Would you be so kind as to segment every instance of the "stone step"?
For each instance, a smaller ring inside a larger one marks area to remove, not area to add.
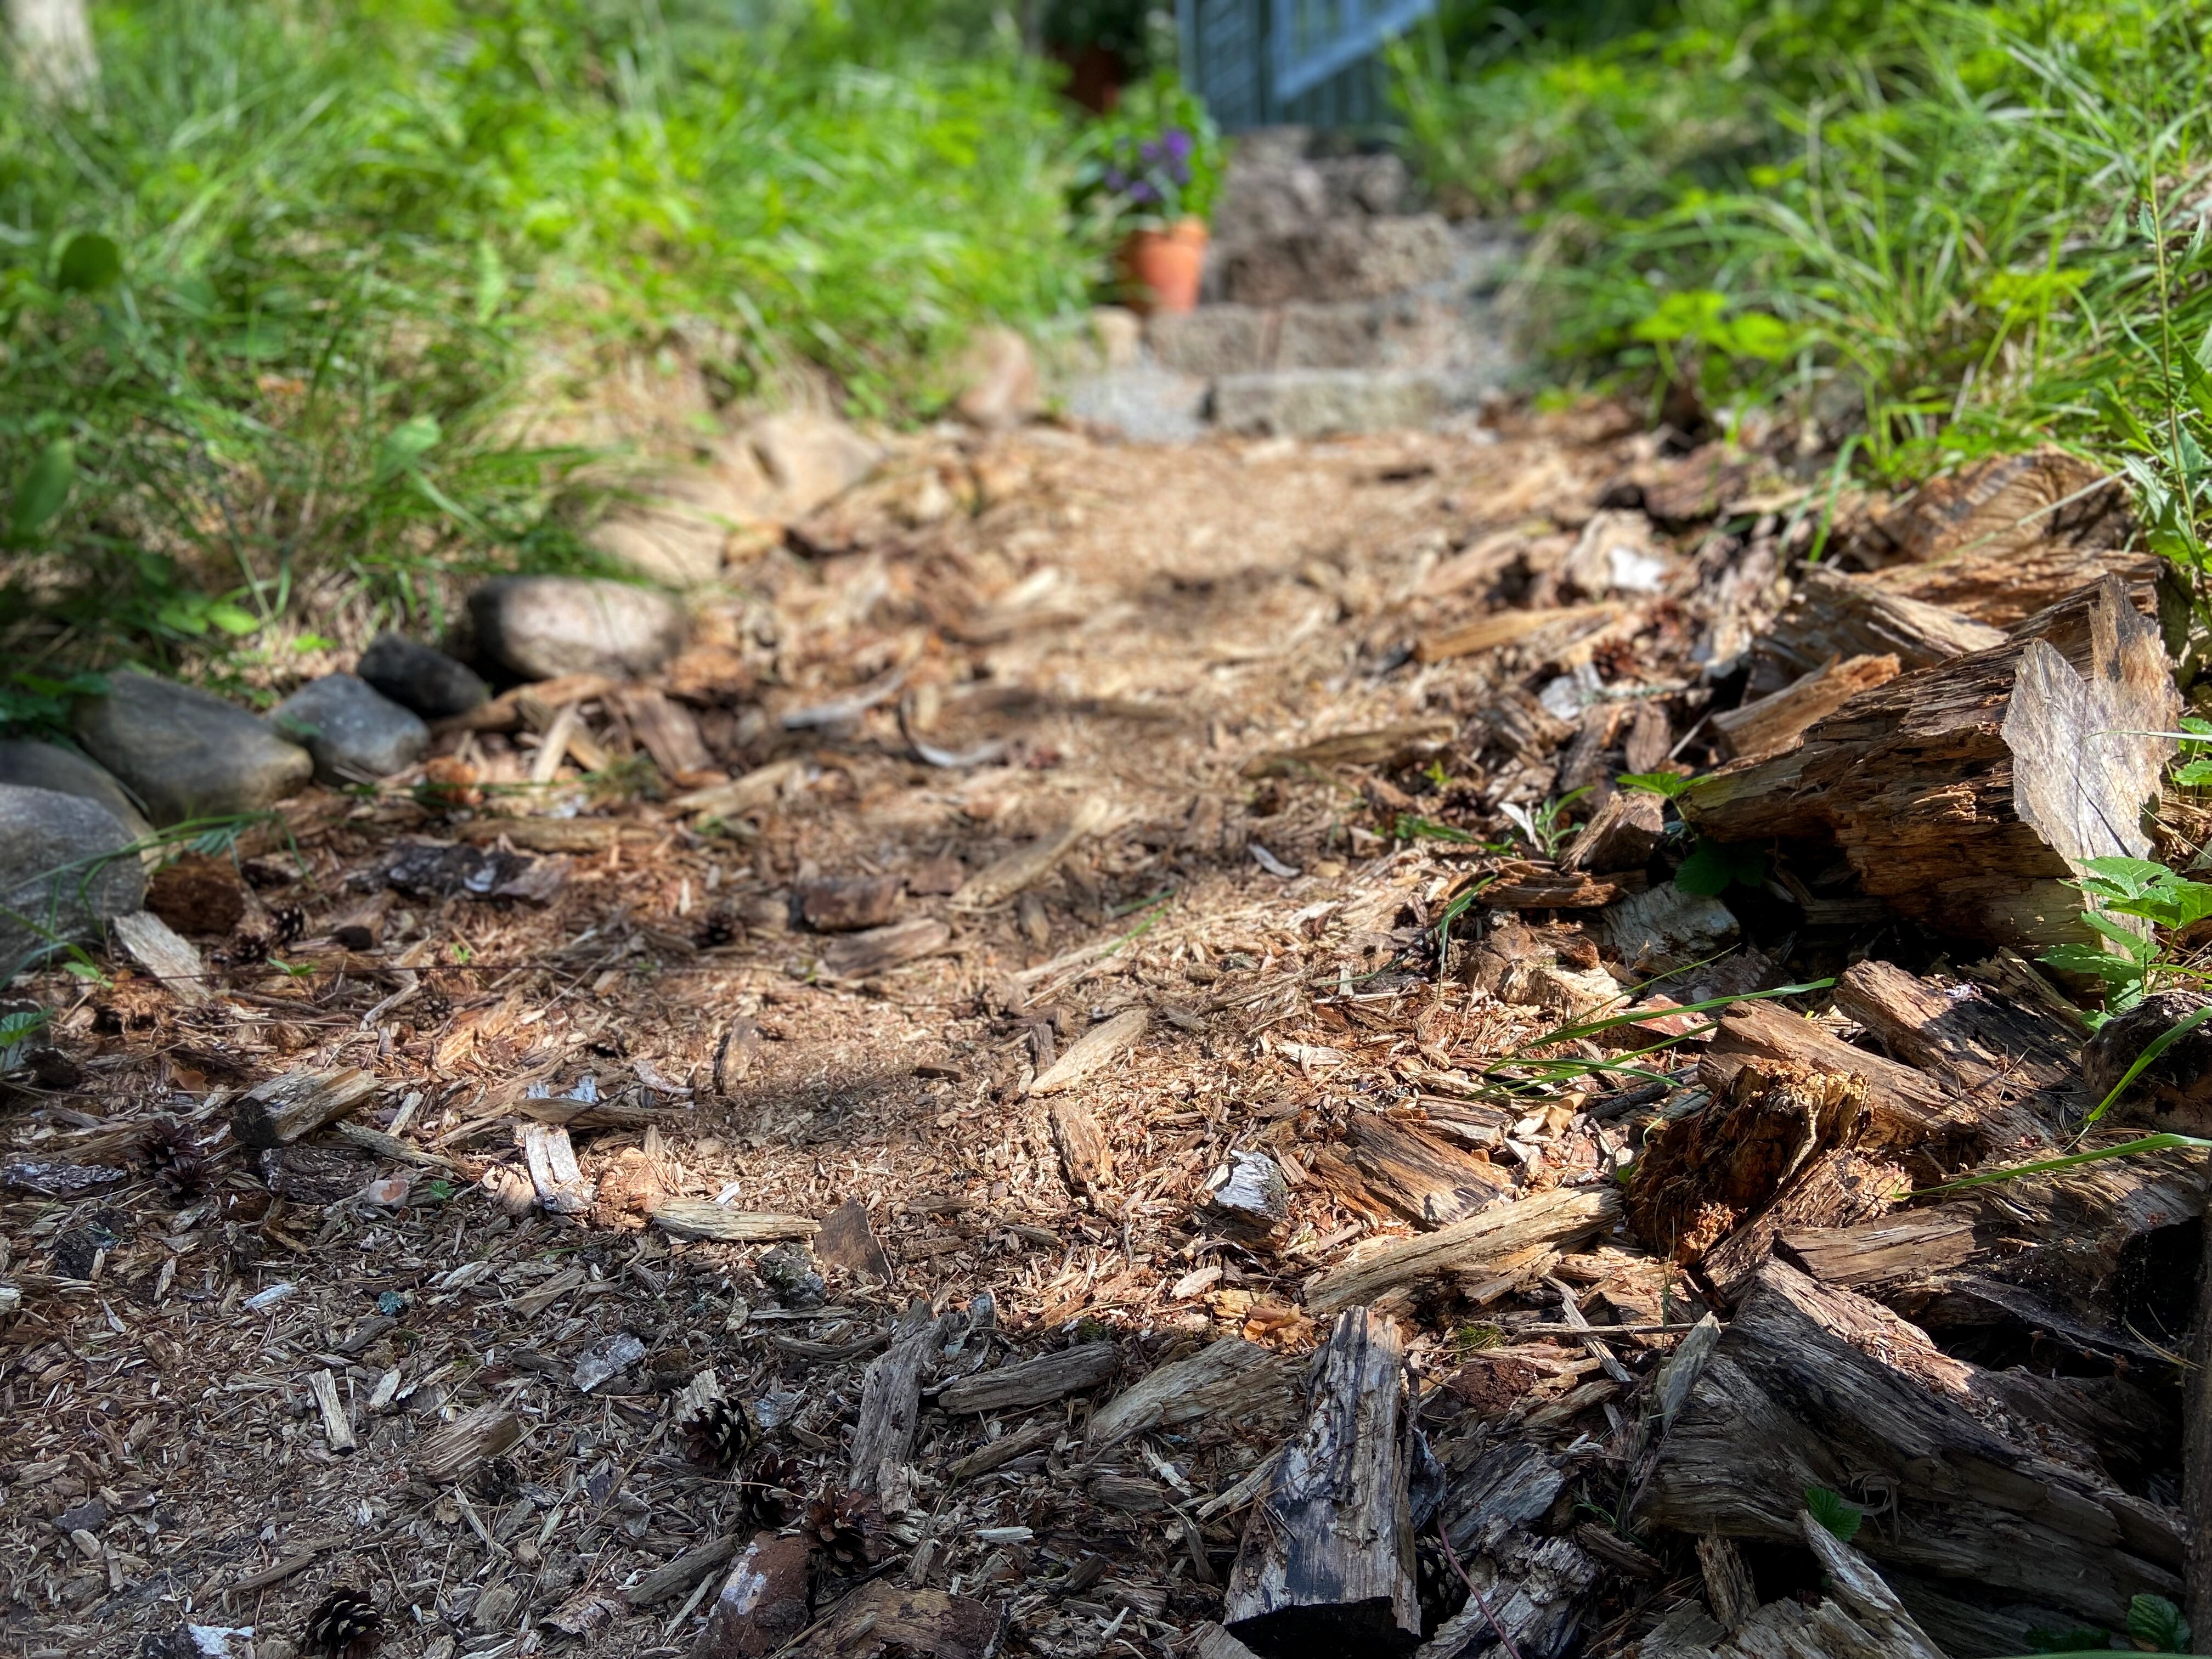
[[[1476,371],[1328,369],[1295,369],[1222,376],[1213,382],[1211,401],[1212,424],[1225,431],[1312,438],[1353,433],[1430,427],[1453,415],[1474,409],[1486,392],[1498,386],[1498,377]]]
[[[1170,370],[1206,377],[1301,369],[1443,369],[1479,365],[1493,349],[1476,330],[1466,307],[1436,295],[1412,294],[1365,301],[1293,303],[1275,307],[1220,304],[1179,315],[1162,313],[1150,320],[1146,338],[1158,363]]]
[[[1440,214],[1419,214],[1328,221],[1266,236],[1220,242],[1208,264],[1207,299],[1237,304],[1272,307],[1299,301],[1337,301],[1381,298],[1390,294],[1452,284],[1468,264],[1470,250]]]

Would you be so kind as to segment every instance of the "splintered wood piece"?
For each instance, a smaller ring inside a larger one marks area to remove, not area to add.
[[[1874,1651],[1897,1659],[1947,1659],[1911,1615],[1882,1577],[1863,1556],[1840,1540],[1807,1510],[1800,1510],[1797,1518],[1799,1533],[1821,1566],[1827,1590],[1874,1638]]]
[[[1911,1189],[1911,1180],[1901,1164],[1850,1146],[1822,1151],[1764,1207],[1705,1254],[1698,1265],[1705,1279],[1722,1304],[1734,1305],[1780,1240],[1795,1230],[1847,1227],[1871,1220],[1894,1207]]]
[[[593,1184],[583,1179],[566,1128],[534,1123],[526,1128],[524,1137],[525,1157],[538,1203],[550,1212],[580,1214],[590,1210],[594,1194]]]
[[[1938,931],[2034,951],[2097,939],[2081,919],[2080,894],[2067,884],[2092,856],[2149,854],[2142,810],[2156,800],[2180,705],[2156,629],[2136,611],[2121,583],[2112,579],[2027,622],[2003,645],[1896,678],[1853,698],[1782,755],[1733,763],[1690,786],[1676,800],[1685,817],[1717,841],[1832,838],[1870,895]]]
[[[951,1464],[946,1473],[949,1480],[956,1482],[972,1479],[1036,1450],[1051,1446],[1063,1431],[1064,1425],[1058,1418],[1049,1415],[984,1445]]]
[[[1750,1217],[1775,1200],[1814,1158],[1858,1131],[1867,1115],[1865,1084],[1855,1076],[1781,1062],[1744,1066],[1705,1109],[1653,1127],[1626,1201],[1629,1224],[1644,1244],[1669,1255],[1677,1266],[1692,1266]]]
[[[480,1405],[453,1422],[429,1434],[415,1446],[408,1461],[415,1474],[433,1484],[450,1484],[465,1478],[479,1463],[507,1449],[522,1434],[521,1419],[505,1405],[495,1401]]]
[[[2161,570],[2158,556],[2142,549],[2087,548],[2048,542],[2033,549],[2002,554],[1982,550],[1960,553],[1936,563],[1898,565],[1856,580],[1883,592],[1937,606],[1992,627],[2006,629],[2111,574],[2132,586],[2155,582]]]
[[[1621,871],[1644,869],[1664,839],[1664,802],[1662,797],[1640,789],[1622,788],[1607,797],[1591,815],[1560,864],[1562,872],[1605,875]]]
[[[682,785],[706,781],[706,775],[720,774],[701,736],[696,718],[688,708],[671,701],[658,689],[633,685],[617,690],[610,699],[665,778]]]
[[[672,810],[692,814],[695,828],[714,819],[731,821],[768,807],[789,788],[796,787],[805,776],[805,763],[796,757],[777,760],[728,781],[709,785],[678,797],[669,804]]]
[[[1696,1540],[1695,1549],[1709,1606],[1723,1631],[1732,1632],[1741,1629],[1759,1606],[1753,1574],[1733,1540],[1716,1534],[1706,1534]]]
[[[647,1575],[623,1594],[624,1601],[634,1609],[647,1608],[696,1586],[699,1581],[731,1559],[746,1540],[738,1534],[723,1534],[678,1557]]]
[[[678,1237],[704,1241],[748,1243],[811,1237],[818,1231],[819,1224],[811,1218],[793,1215],[737,1211],[708,1200],[672,1197],[663,1199],[650,1212],[653,1222]]]
[[[1808,1487],[1881,1496],[1885,1512],[1856,1540],[1875,1559],[1911,1571],[2010,1592],[2116,1627],[2136,1594],[2176,1594],[2185,1534],[2179,1515],[2121,1491],[2090,1468],[2056,1461],[2029,1437],[2014,1438],[1994,1425],[2017,1419],[2021,1400],[1979,1368],[1946,1356],[1922,1331],[1862,1296],[1819,1285],[1782,1261],[1765,1264],[1674,1419],[1633,1518],[1686,1532],[1802,1543],[1797,1512]]]
[[[912,1455],[921,1408],[921,1370],[941,1334],[941,1322],[927,1318],[927,1304],[917,1303],[908,1312],[908,1332],[869,1364],[864,1375],[859,1419],[853,1437],[848,1487],[879,1497],[889,1509],[903,1509],[908,1489],[905,1467]]]
[[[1256,757],[1243,766],[1240,775],[1251,780],[1291,775],[1343,766],[1393,766],[1419,762],[1450,742],[1456,730],[1455,721],[1447,719],[1412,721],[1373,729],[1340,733],[1286,750],[1273,751]]]
[[[2117,548],[2127,541],[2132,528],[2125,488],[2117,477],[2054,446],[1985,458],[1954,473],[1929,480],[1852,540],[1853,551],[1869,564],[1906,562],[1926,565],[1967,555],[2016,559],[2052,544],[2078,548]]]
[[[349,1414],[339,1394],[333,1371],[325,1367],[309,1375],[308,1386],[319,1413],[328,1444],[333,1452],[348,1453],[354,1450],[356,1444]]]
[[[1492,1206],[1433,1233],[1385,1244],[1367,1255],[1318,1275],[1306,1285],[1304,1300],[1310,1315],[1324,1316],[1356,1303],[1369,1303],[1400,1287],[1449,1274],[1466,1274],[1532,1246],[1558,1245],[1607,1231],[1620,1215],[1620,1200],[1609,1188],[1560,1188]]]
[[[252,1150],[268,1150],[292,1143],[351,1113],[375,1093],[380,1086],[374,1074],[357,1067],[327,1073],[294,1072],[253,1087],[238,1100],[232,1112],[232,1134],[240,1146]]]
[[[877,977],[899,966],[942,951],[952,943],[952,931],[945,921],[919,915],[907,921],[833,938],[823,946],[820,959],[823,970],[833,978],[854,981]]]
[[[1922,669],[2005,644],[2006,636],[2001,629],[1940,605],[1885,589],[1867,577],[1850,575],[1824,565],[1809,569],[1784,611],[1753,645],[1747,695],[1760,698],[1785,688],[1830,661],[1863,656],[1895,656],[1902,671]]]
[[[1771,755],[1794,744],[1812,725],[1832,714],[1854,695],[1887,683],[1901,671],[1897,657],[1891,653],[1832,659],[1786,687],[1712,716],[1711,724],[1719,734],[1723,755],[1729,759]]]
[[[983,909],[1006,902],[1047,877],[1079,844],[1104,829],[1112,817],[1111,805],[1103,797],[1093,797],[1084,802],[1067,823],[1059,830],[968,877],[950,902],[958,909]]]
[[[1440,1626],[1423,1652],[1435,1659],[1471,1652],[1557,1655],[1568,1651],[1583,1620],[1586,1597],[1599,1577],[1599,1563],[1572,1539],[1559,1537],[1517,1543],[1479,1606],[1474,1600]],[[1487,1645],[1492,1637],[1500,1638],[1498,1646]]]
[[[1173,1427],[1218,1414],[1234,1421],[1254,1410],[1280,1400],[1285,1386],[1286,1363],[1269,1350],[1237,1336],[1218,1340],[1200,1352],[1154,1370],[1093,1414],[1088,1430],[1091,1444],[1098,1450],[1156,1427]]]
[[[981,1600],[927,1588],[909,1588],[877,1578],[850,1595],[794,1645],[781,1650],[793,1659],[904,1659],[926,1655],[927,1659],[984,1659],[997,1648],[1002,1621],[999,1609]]]
[[[794,891],[801,919],[811,927],[823,933],[851,933],[886,926],[896,917],[903,884],[898,875],[823,877],[798,883]]]
[[[1279,1240],[1289,1219],[1289,1188],[1276,1160],[1261,1152],[1231,1152],[1229,1155],[1231,1173],[1227,1180],[1209,1195],[1200,1212],[1204,1223],[1247,1243],[1267,1243]]]
[[[1030,1095],[1051,1094],[1071,1087],[1133,1048],[1143,1036],[1149,1026],[1148,1014],[1142,1009],[1130,1009],[1091,1028],[1028,1086]]]
[[[1351,1128],[1348,1154],[1368,1191],[1415,1224],[1434,1228],[1460,1221],[1492,1204],[1510,1190],[1514,1183],[1507,1171],[1414,1129],[1369,1113],[1354,1117]]]
[[[1480,889],[1480,903],[1494,908],[1522,910],[1552,908],[1599,908],[1612,903],[1626,894],[1644,890],[1648,882],[1641,870],[1623,870],[1601,877],[1579,872],[1552,868],[1525,860],[1506,860],[1497,867],[1492,879]]]
[[[1042,1405],[1094,1387],[1113,1377],[1120,1364],[1119,1348],[1109,1340],[1080,1345],[1024,1362],[1003,1365],[955,1381],[939,1393],[937,1405],[948,1413],[986,1413]]]
[[[1409,1653],[1420,1644],[1421,1613],[1414,1581],[1403,1346],[1394,1322],[1364,1307],[1344,1310],[1317,1358],[1305,1427],[1286,1447],[1267,1501],[1254,1510],[1227,1589],[1223,1614],[1224,1627],[1262,1659],[1316,1659],[1352,1650],[1371,1654]]]
[[[1485,616],[1460,627],[1421,637],[1416,643],[1415,658],[1424,665],[1443,661],[1516,642],[1556,627],[1563,635],[1581,624],[1595,626],[1612,620],[1621,611],[1619,605],[1607,602],[1577,606],[1501,611]]]
[[[1096,1198],[1103,1184],[1111,1180],[1113,1167],[1112,1152],[1096,1115],[1076,1101],[1066,1098],[1053,1101],[1049,1112],[1054,1137],[1060,1158],[1064,1179],[1072,1192]]]
[[[192,1006],[206,1001],[208,992],[203,979],[204,963],[196,947],[175,933],[161,917],[149,911],[143,910],[114,917],[110,923],[129,954],[180,1002]]]

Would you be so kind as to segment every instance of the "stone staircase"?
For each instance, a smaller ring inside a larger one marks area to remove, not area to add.
[[[1308,129],[1279,127],[1240,137],[1215,219],[1201,304],[1193,313],[1154,316],[1115,362],[1069,389],[1069,411],[1141,439],[1173,441],[1207,429],[1304,436],[1431,425],[1468,410],[1504,382],[1512,365],[1494,299],[1516,252],[1511,239],[1490,226],[1455,225],[1420,208],[1403,161],[1394,154],[1328,155]]]

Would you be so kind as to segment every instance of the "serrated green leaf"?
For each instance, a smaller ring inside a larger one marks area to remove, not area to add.
[[[2174,1603],[2162,1596],[2142,1593],[2131,1599],[2127,1619],[2127,1634],[2137,1642],[2149,1644],[2154,1649],[2172,1652],[2185,1651],[2192,1636],[2190,1622]]]
[[[1863,1521],[1863,1512],[1830,1489],[1817,1486],[1805,1488],[1804,1498],[1807,1510],[1821,1526],[1843,1543],[1849,1544],[1853,1540]]]
[[[2171,875],[2166,866],[2153,861],[2123,856],[2090,858],[2083,861],[2083,867],[2094,876],[2133,896]]]
[[[1617,776],[1616,782],[1620,787],[1651,793],[1669,799],[1678,796],[1690,787],[1694,780],[1677,774],[1664,772],[1626,774]]]

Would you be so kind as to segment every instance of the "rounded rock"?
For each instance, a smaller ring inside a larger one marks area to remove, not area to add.
[[[106,808],[137,841],[149,840],[154,831],[131,795],[111,773],[82,754],[57,744],[26,738],[0,739],[0,783],[43,789],[90,800]]]
[[[360,657],[356,672],[379,693],[426,720],[446,719],[465,713],[487,702],[490,691],[483,678],[465,664],[435,648],[388,630],[379,634]]]
[[[0,983],[26,963],[66,943],[98,937],[106,921],[141,909],[145,892],[144,868],[132,852],[134,836],[113,814],[95,801],[50,789],[0,784]]]
[[[688,619],[675,601],[658,591],[611,580],[556,576],[518,576],[495,579],[470,595],[469,605],[483,659],[525,680],[541,680],[584,672],[624,678],[643,677],[661,668],[683,647]]]
[[[385,777],[419,761],[430,739],[428,728],[416,714],[382,695],[362,678],[343,673],[326,676],[305,684],[270,712],[270,723],[279,732],[306,747],[313,758],[317,778],[328,784]]]
[[[193,819],[227,817],[259,812],[306,787],[313,775],[313,761],[305,749],[280,737],[258,717],[210,693],[132,672],[109,675],[107,694],[78,699],[72,714],[73,733],[88,751],[138,797],[154,824],[165,827]]]

